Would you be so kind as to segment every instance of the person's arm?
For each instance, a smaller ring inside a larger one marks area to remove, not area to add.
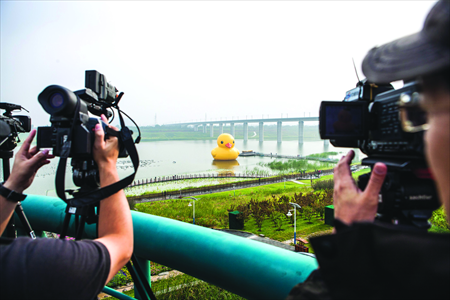
[[[40,152],[34,147],[30,149],[31,143],[36,133],[36,130],[32,130],[15,156],[13,167],[9,177],[4,183],[3,186],[18,193],[23,193],[23,191],[31,185],[39,168],[46,164],[50,163],[49,159],[54,157],[53,155],[49,155],[47,150]],[[17,202],[8,201],[2,196],[0,196],[0,235],[2,234],[12,215],[17,204]]]
[[[348,225],[354,222],[373,222],[377,212],[379,192],[384,181],[387,171],[387,167],[382,163],[375,163],[372,173],[366,189],[362,191],[358,188],[351,174],[350,168],[350,164],[354,156],[354,151],[350,150],[347,155],[342,157],[337,165],[334,169],[334,192],[333,196],[334,206],[334,214],[335,218]]]
[[[106,246],[110,255],[111,263],[109,275],[105,284],[109,282],[120,269],[129,261],[133,251],[133,226],[129,206],[123,190],[105,199],[101,200],[100,205],[98,228],[98,237],[96,240]],[[95,140],[93,154],[94,159],[98,165],[100,178],[100,183],[102,187],[115,183],[119,180],[116,165],[119,150],[118,147],[118,140],[115,136],[104,141],[104,133],[100,123],[95,126]],[[102,116],[103,121],[107,122],[106,118]]]

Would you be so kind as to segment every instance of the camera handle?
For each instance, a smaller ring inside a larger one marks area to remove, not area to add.
[[[15,208],[15,211],[17,215],[26,229],[32,239],[36,239],[35,233],[31,227],[29,222],[25,214],[20,202],[18,202]],[[0,158],[2,158],[3,176],[4,181],[6,181],[10,174],[10,166],[9,159],[13,157],[13,151],[6,151],[0,150]],[[11,238],[16,238],[16,230],[15,226],[14,217],[12,216],[9,221],[5,231],[5,236]]]

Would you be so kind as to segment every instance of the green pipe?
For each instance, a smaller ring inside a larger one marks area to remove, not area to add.
[[[115,297],[121,300],[136,300],[136,299],[131,297],[127,295],[117,291],[109,287],[105,286],[102,291],[107,294]]]
[[[218,231],[170,219],[132,211],[134,231],[134,252],[138,256],[175,269],[225,289],[248,299],[284,299],[295,284],[305,281],[307,277],[317,266],[316,260],[312,257],[259,242]],[[65,203],[58,199],[42,196],[29,196],[22,204],[33,229],[60,232],[64,217]],[[95,226],[87,225],[85,229],[85,236],[93,239],[95,232]]]

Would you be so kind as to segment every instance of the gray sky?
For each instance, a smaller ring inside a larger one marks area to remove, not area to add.
[[[120,106],[140,125],[154,125],[156,113],[158,124],[207,119],[258,118],[289,116],[317,116],[321,100],[342,100],[346,91],[354,87],[357,80],[352,63],[352,56],[356,63],[360,78],[364,77],[359,66],[369,48],[421,30],[426,15],[435,1],[197,1],[81,1],[64,2],[60,1],[1,1],[1,101],[19,104],[29,110],[34,126],[49,124],[49,117],[37,101],[37,96],[47,85],[56,84],[75,90],[84,88],[84,71],[94,69],[104,74],[109,81],[125,94]]]

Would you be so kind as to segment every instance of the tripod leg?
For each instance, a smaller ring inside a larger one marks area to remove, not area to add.
[[[60,235],[60,239],[64,239],[66,236],[70,222],[71,214],[67,212],[63,223],[63,227]]]
[[[131,263],[131,259],[126,265],[127,268],[134,282],[135,294],[137,290],[138,295],[139,293],[140,299],[138,300],[143,300],[144,298],[142,297],[145,297],[145,299],[148,299],[148,295],[146,294],[141,282],[142,281],[138,278],[134,268],[132,264]]]
[[[142,297],[147,296],[147,299],[156,300],[156,297],[153,292],[148,282],[146,277],[143,272],[138,262],[138,260],[134,253],[133,255],[132,253],[132,257],[129,263],[126,265],[132,276],[135,283],[135,289],[137,285],[137,283],[139,283],[138,290],[139,295]],[[137,277],[136,279],[134,278],[131,269],[130,271],[130,267],[133,268],[133,274],[134,272]],[[145,291],[141,291],[141,290],[145,289]],[[131,267],[131,262],[133,263]]]
[[[85,225],[86,218],[85,216],[81,216],[79,223],[77,227],[77,230],[75,238],[77,240],[81,240],[83,233]]]
[[[32,239],[36,239],[36,237],[35,233],[31,227],[27,219],[20,202],[18,202],[17,207],[16,205],[15,211],[17,215],[21,221],[24,226],[27,230],[29,234]]]

